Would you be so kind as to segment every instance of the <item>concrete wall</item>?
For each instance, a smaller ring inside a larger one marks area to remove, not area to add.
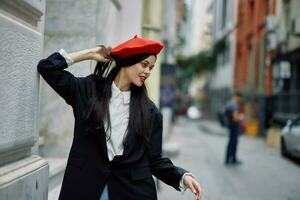
[[[48,166],[47,162],[38,156],[38,127],[39,77],[36,68],[37,63],[41,58],[42,53],[43,27],[44,21],[43,19],[45,0],[10,1],[4,0],[0,2],[0,46],[1,44],[0,53],[1,58],[0,65],[0,94],[1,98],[0,109],[0,179],[0,200],[13,199],[47,199],[48,173]]]

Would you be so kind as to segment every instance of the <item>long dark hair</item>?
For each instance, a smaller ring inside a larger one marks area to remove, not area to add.
[[[96,95],[89,100],[87,108],[84,113],[84,119],[88,122],[89,126],[94,127],[104,127],[104,122],[107,121],[107,127],[105,131],[107,140],[110,140],[110,135],[107,135],[108,130],[111,128],[111,121],[109,111],[109,102],[112,95],[111,90],[111,86],[114,79],[115,79],[122,67],[127,67],[137,63],[145,59],[152,54],[141,54],[136,56],[125,59],[121,59],[115,58],[114,59],[116,65],[111,70],[112,63],[107,63],[97,62],[93,75],[94,79],[96,82]],[[129,115],[129,121],[128,125],[127,130],[133,130],[133,133],[137,135],[141,139],[143,143],[147,146],[149,145],[149,133],[147,132],[149,129],[149,118],[150,108],[149,99],[147,95],[147,90],[144,84],[139,87],[133,84],[132,84],[130,88],[131,94],[130,100]],[[127,134],[123,139],[123,145],[126,145],[126,140]],[[91,134],[99,134],[99,131],[95,131]]]

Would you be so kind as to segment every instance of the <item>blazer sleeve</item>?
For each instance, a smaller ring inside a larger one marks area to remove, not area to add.
[[[165,183],[175,188],[176,190],[181,191],[179,187],[180,187],[180,181],[184,173],[188,172],[188,171],[180,167],[174,165],[170,159],[162,156],[162,115],[158,110],[154,116],[152,132],[150,140],[150,145],[148,149],[148,154],[150,165],[151,170],[153,175]]]
[[[80,78],[74,77],[74,75],[64,69],[68,67],[67,63],[65,59],[60,53],[56,52],[45,59],[40,60],[37,67],[38,71],[44,79],[69,105],[73,106],[75,102],[76,88]]]

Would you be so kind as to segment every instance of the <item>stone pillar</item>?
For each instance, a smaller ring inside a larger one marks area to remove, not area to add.
[[[144,0],[143,3],[142,29],[142,35],[143,37],[159,41],[160,39],[161,41],[161,16],[162,2],[159,0],[154,0],[150,1]],[[161,53],[157,60],[150,77],[149,78],[146,82],[146,84],[148,91],[149,96],[154,102],[157,106],[159,106],[160,84],[160,66],[162,53]]]
[[[43,16],[45,4],[45,0],[22,0],[18,1],[0,0],[0,58],[0,111],[0,200],[23,199],[35,199],[40,200],[47,199],[48,177],[48,164],[44,159],[38,156],[38,118],[39,76],[36,69],[37,63],[41,58],[42,52],[43,30],[44,24]]]

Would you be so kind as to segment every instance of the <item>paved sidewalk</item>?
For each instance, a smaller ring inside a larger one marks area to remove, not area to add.
[[[268,147],[262,138],[253,138],[245,136],[240,137],[238,148],[238,156],[244,163],[238,166],[224,166],[224,153],[227,143],[228,138],[221,135],[204,132],[199,126],[199,122],[194,122],[184,119],[180,119],[174,128],[171,139],[172,141],[179,142],[180,146],[180,152],[178,156],[171,159],[174,164],[190,170],[200,182],[204,190],[204,195],[202,200],[300,200],[300,166],[289,160],[282,157],[279,151]],[[164,183],[160,182],[161,189],[158,194],[160,200],[192,200],[194,197],[190,191],[186,191],[184,195]]]
[[[226,127],[223,127],[216,121],[206,119],[202,119],[198,121],[200,122],[195,122],[197,123],[199,128],[204,132],[212,134],[216,134],[226,136],[228,135]]]

